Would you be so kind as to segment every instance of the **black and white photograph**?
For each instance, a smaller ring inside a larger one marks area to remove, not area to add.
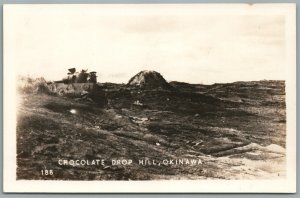
[[[295,4],[202,4],[151,4],[41,5],[28,5],[4,5],[4,96],[4,129],[4,181],[7,191],[24,192],[52,192],[61,191],[60,186],[67,185],[65,192],[113,192],[124,191],[122,184],[134,192],[151,192],[151,182],[159,182],[161,188],[154,184],[153,192],[193,192],[197,191],[216,192],[220,191],[241,192],[293,192],[295,188],[296,89]],[[90,181],[112,186],[104,190],[85,185]],[[175,182],[173,191],[171,186],[164,188],[170,182]],[[194,183],[185,189],[185,181]],[[70,187],[73,181],[78,187]],[[141,188],[134,188],[136,184]]]

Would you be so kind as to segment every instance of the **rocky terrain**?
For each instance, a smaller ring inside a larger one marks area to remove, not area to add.
[[[116,84],[110,83],[98,84],[100,94],[74,98],[65,96],[59,96],[45,92],[20,91],[19,97],[22,101],[18,108],[17,135],[17,179],[95,180],[137,180],[170,179],[274,179],[284,177],[286,173],[285,146],[286,129],[285,100],[285,81],[261,81],[206,85],[177,82],[167,83],[158,72],[141,72],[132,78],[128,84]],[[97,159],[106,161],[104,165],[81,165],[77,166],[59,164],[59,160],[83,160],[91,162]],[[175,164],[180,160],[201,160],[201,164]],[[139,160],[149,160],[147,165],[139,164]],[[45,170],[52,170],[53,174],[45,175]],[[124,164],[114,164],[117,160],[121,160]]]

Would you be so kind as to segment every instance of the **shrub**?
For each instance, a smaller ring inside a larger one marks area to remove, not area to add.
[[[18,77],[18,79],[17,90],[22,93],[28,93],[26,94],[33,93],[41,93],[50,94],[51,92],[48,87],[47,82],[43,77],[37,78],[25,77],[21,76],[23,77]]]

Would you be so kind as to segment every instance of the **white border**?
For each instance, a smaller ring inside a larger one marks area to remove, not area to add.
[[[130,4],[123,5],[119,4],[115,5],[106,4],[102,5],[65,5],[61,4],[41,5],[18,5],[4,5],[3,11],[4,43],[4,91],[3,95],[4,99],[4,114],[3,118],[4,128],[4,148],[3,153],[4,159],[3,174],[4,192],[44,192],[95,193],[100,192],[105,193],[109,192],[113,193],[124,192],[140,192],[144,193],[151,192],[211,192],[215,193],[228,192],[245,192],[256,193],[261,192],[266,193],[270,192],[275,193],[291,193],[296,192],[296,4],[257,4],[253,5],[243,4],[141,4],[134,5]],[[166,12],[170,14],[180,12],[185,12],[188,14],[199,13],[215,15],[224,14],[238,14],[242,15],[251,14],[257,14],[264,15],[273,14],[284,15],[286,20],[286,66],[287,64],[286,72],[287,130],[287,179],[277,180],[189,180],[131,181],[24,181],[16,181],[16,106],[17,102],[16,95],[16,82],[14,77],[16,73],[15,68],[11,67],[13,58],[13,54],[8,53],[10,46],[8,42],[11,38],[6,31],[12,23],[9,17],[9,13],[17,11],[21,6],[72,6],[76,9],[83,9],[91,6],[94,8],[98,6],[103,6],[107,8],[103,14],[108,14],[115,12],[130,15],[133,10],[146,15],[155,12]],[[249,10],[249,6],[253,8]]]

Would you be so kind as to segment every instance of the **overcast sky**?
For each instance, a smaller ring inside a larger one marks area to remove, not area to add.
[[[65,77],[68,68],[87,69],[98,72],[99,82],[106,82],[127,83],[130,78],[141,70],[154,70],[160,72],[167,81],[179,81],[208,84],[218,82],[227,82],[270,79],[285,79],[285,19],[283,15],[272,13],[266,9],[258,9],[254,6],[227,6],[223,8],[216,7],[219,12],[215,12],[214,7],[206,6],[150,6],[144,5],[134,6],[130,5],[124,6],[96,5],[86,6],[81,5],[73,6],[30,6],[26,5],[5,10],[4,22],[5,38],[5,53],[9,54],[6,63],[17,68],[18,74],[34,76],[43,76],[48,80],[59,80]]]

